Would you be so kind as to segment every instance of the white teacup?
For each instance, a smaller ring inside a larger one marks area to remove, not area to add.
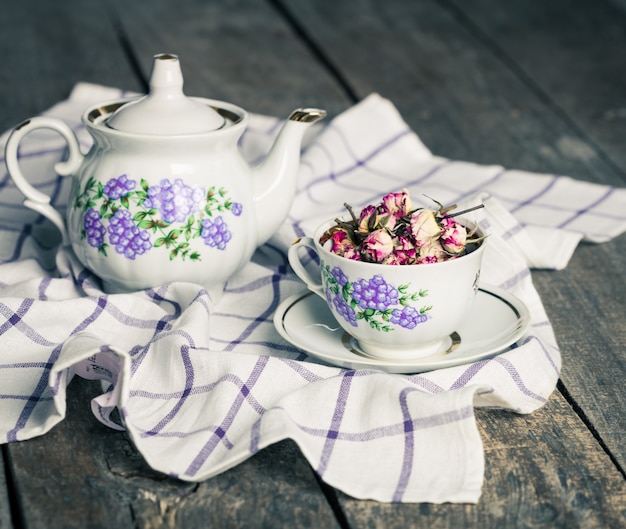
[[[455,259],[435,263],[408,265],[392,265],[353,260],[334,254],[320,244],[320,236],[335,223],[334,219],[319,226],[312,237],[301,238],[290,247],[288,254],[290,264],[295,272],[307,285],[310,290],[324,299],[337,322],[356,341],[355,348],[370,356],[386,359],[400,359],[419,358],[446,351],[458,337],[456,332],[471,310],[477,292],[482,258],[486,241],[483,239],[473,251]],[[313,250],[320,258],[319,272],[312,273],[303,263],[304,249]]]

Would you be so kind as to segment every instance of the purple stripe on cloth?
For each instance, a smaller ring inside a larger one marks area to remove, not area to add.
[[[12,262],[18,260],[21,254],[23,245],[27,239],[31,236],[32,230],[32,224],[25,224],[19,235],[14,247],[12,255],[6,260],[0,262]]]
[[[400,502],[405,490],[411,475],[413,463],[415,446],[414,430],[414,426],[411,419],[412,419],[407,403],[407,394],[415,390],[410,388],[406,388],[399,394],[400,406],[402,411],[402,415],[404,419],[404,448],[402,465],[399,480],[393,495],[392,502]]]
[[[13,428],[7,432],[7,442],[13,442],[17,441],[18,433],[24,428],[38,403],[43,400],[41,396],[48,387],[49,369],[43,370],[31,395],[22,409],[16,422]],[[46,363],[51,365],[57,360],[63,345],[58,345],[51,353]]]
[[[349,175],[356,170],[361,168],[378,173],[367,166],[367,163],[386,150],[402,138],[412,133],[410,129],[405,129],[396,134],[385,141],[377,147],[361,158],[358,157],[351,151],[350,146],[341,130],[337,129],[329,124],[328,129],[335,130],[353,159],[354,161],[352,164],[339,171],[321,175],[309,183],[303,190],[308,197],[311,203],[319,202],[310,194],[310,190],[319,183],[326,183],[329,181],[337,181],[341,178]],[[359,190],[363,190],[363,184],[362,179],[359,179],[352,188]],[[317,145],[318,150],[323,146]],[[328,158],[332,158],[329,153]]]
[[[464,387],[485,367],[491,363],[499,364],[505,371],[521,393],[540,402],[545,403],[547,399],[542,396],[537,394],[529,389],[525,384],[515,366],[510,362],[501,356],[494,357],[494,358],[478,361],[470,365],[462,374],[450,387],[451,390],[458,389]]]
[[[427,378],[423,375],[409,375],[405,377],[409,380],[409,381],[417,386],[422,388],[428,392],[434,394],[441,393],[447,390],[443,387],[435,383],[431,380]]]
[[[217,427],[211,436],[190,464],[185,473],[187,476],[194,476],[200,469],[224,436],[236,418],[237,414],[243,403],[247,401],[249,395],[254,386],[259,379],[265,367],[269,361],[269,357],[265,356],[260,356],[249,377],[244,384],[245,391],[240,391],[227,413],[221,425]]]
[[[463,421],[472,418],[474,414],[473,406],[469,406],[425,418],[412,419],[407,403],[407,396],[409,392],[417,390],[409,388],[401,393],[400,398],[400,402],[404,419],[404,451],[402,468],[396,489],[394,492],[392,502],[396,503],[401,502],[409,482],[413,467],[413,458],[415,451],[415,442],[414,433],[415,431]]]
[[[305,363],[299,361],[295,361],[290,359],[277,359],[287,365],[297,374],[304,380],[308,382],[314,382],[324,379],[312,371],[311,371]]]
[[[48,299],[46,292],[47,289],[50,285],[52,281],[50,277],[43,277],[39,284],[38,290],[38,294],[39,300],[44,301]]]
[[[23,300],[16,313],[3,303],[0,303],[0,314],[6,318],[7,322],[0,326],[0,337],[13,328],[17,329],[27,338],[32,342],[45,346],[53,347],[58,344],[48,340],[29,325],[23,319],[36,300],[28,298]]]
[[[26,368],[47,369],[51,368],[52,364],[45,362],[15,362],[17,363],[4,364],[0,364],[0,369],[16,369],[14,368],[22,369]]]
[[[500,283],[499,287],[506,290],[510,290],[524,279],[530,276],[532,274],[528,268],[525,268],[512,277],[505,281]]]
[[[584,215],[588,213],[594,208],[595,208],[603,202],[607,200],[614,192],[616,188],[609,188],[604,195],[600,197],[592,203],[585,208],[576,211],[574,215],[569,219],[565,221],[558,225],[558,228],[564,228],[575,220]]]
[[[264,311],[245,328],[236,339],[231,341],[231,343],[223,350],[227,351],[231,351],[236,348],[236,346],[244,342],[260,324],[268,320],[272,316],[281,300],[280,289],[281,275],[273,274],[269,283],[271,283],[273,291],[272,299],[267,309]]]
[[[459,202],[467,198],[474,196],[483,191],[491,185],[501,179],[506,175],[506,171],[503,169],[486,181],[481,183],[474,187],[459,193],[457,197],[455,198],[455,202]],[[458,193],[458,189],[453,190]]]
[[[555,363],[552,356],[549,352],[544,344],[537,336],[531,335],[526,338],[523,343],[525,344],[533,341],[537,343],[542,350],[545,356],[554,370],[558,377],[560,374],[560,369]]]
[[[352,381],[354,375],[354,371],[348,371],[343,374],[334,413],[331,422],[330,427],[326,433],[326,438],[318,466],[316,471],[321,478],[324,475],[335,443],[339,435],[341,424],[345,410]]]
[[[533,204],[536,200],[544,195],[551,189],[555,186],[559,179],[556,175],[552,175],[544,187],[539,191],[530,197],[519,203],[510,209],[510,212],[513,213],[519,210],[528,205]]]
[[[177,301],[167,298],[157,290],[150,289],[145,291],[145,295],[152,300],[158,305],[165,303],[171,306],[173,310],[172,314],[167,314],[153,324],[154,332],[152,337],[147,344],[135,346],[129,353],[132,359],[131,368],[131,377],[136,373],[141,366],[152,344],[169,331],[171,321],[177,320],[182,315],[182,307]],[[200,290],[190,304],[190,306],[198,301],[204,306],[207,311],[207,319],[208,317],[208,306],[203,301],[204,297],[208,295],[205,290]],[[192,337],[185,333],[186,340],[193,346],[193,341]],[[184,334],[180,332],[176,334]],[[150,328],[151,326],[145,327]]]
[[[161,432],[161,430],[171,422],[181,409],[192,391],[194,382],[194,371],[190,356],[189,355],[189,348],[185,345],[181,346],[180,354],[181,360],[185,370],[185,384],[183,392],[172,409],[153,427],[149,430],[145,432],[145,436],[153,436]]]
[[[356,443],[360,444],[379,439],[405,435],[406,423],[403,421],[379,426],[362,431],[357,432],[335,431],[334,436],[336,440]],[[412,419],[413,426],[413,430],[419,430],[437,427],[443,424],[448,424],[458,420],[458,410]],[[301,431],[312,437],[322,438],[328,440],[328,428],[315,428],[306,426],[300,423],[293,417],[289,415],[288,416],[292,423]],[[287,413],[285,409],[276,405],[272,410],[280,410]],[[419,391],[414,388],[407,388],[407,391]],[[491,392],[485,390],[485,394]],[[464,413],[462,418],[465,418]]]
[[[37,404],[41,400],[41,396],[48,386],[50,369],[43,369],[31,396],[22,410],[14,427],[7,434],[7,438],[8,442],[16,441],[18,432],[25,427]],[[87,328],[101,313],[106,305],[106,298],[102,297],[96,300],[96,309],[69,334],[73,335]],[[46,363],[52,365],[57,359],[62,348],[62,344],[55,344],[46,340],[37,333],[33,332],[27,335],[31,340],[42,345],[56,345],[52,351]],[[13,320],[17,322],[17,326],[22,327],[18,324],[21,317],[16,314],[12,317],[8,318],[9,321]],[[27,306],[31,306],[34,300],[24,300],[22,307]],[[40,338],[33,340],[32,335]],[[0,328],[0,336],[2,333],[2,328]],[[0,308],[6,306],[0,304]]]
[[[505,240],[509,240],[513,238],[520,233],[521,233],[525,230],[524,226],[520,224],[516,224],[514,227],[502,233],[501,234],[502,239]]]
[[[245,395],[249,406],[260,414],[264,413],[266,410],[256,399],[250,391],[246,384],[241,378],[234,374],[228,373],[216,381],[208,384],[192,387],[188,394],[193,396],[210,393],[215,390],[222,384],[226,383],[230,383],[237,387],[241,393]],[[129,392],[130,397],[142,398],[152,400],[165,400],[180,399],[186,391],[186,389],[182,390],[162,393],[153,392],[145,390],[133,390]]]

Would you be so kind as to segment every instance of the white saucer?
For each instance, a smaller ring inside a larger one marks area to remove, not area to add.
[[[480,285],[471,315],[438,353],[417,359],[383,360],[368,356],[360,351],[355,340],[338,325],[323,299],[308,291],[288,298],[279,305],[274,317],[274,324],[280,335],[293,345],[303,350],[324,363],[352,369],[378,369],[393,373],[417,373],[465,364],[496,355],[519,340],[524,334],[530,322],[530,314],[526,306],[521,300],[502,289],[492,286]]]

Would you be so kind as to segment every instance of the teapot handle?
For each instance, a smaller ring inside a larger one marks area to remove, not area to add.
[[[68,156],[66,160],[55,164],[55,171],[62,176],[69,176],[76,172],[82,163],[84,156],[80,150],[78,141],[72,129],[64,122],[54,118],[42,117],[36,117],[25,121],[15,127],[8,139],[5,148],[5,161],[9,175],[17,187],[25,196],[24,205],[48,218],[60,231],[63,239],[63,246],[70,243],[65,223],[60,213],[50,205],[50,197],[38,190],[26,180],[19,166],[18,157],[18,147],[23,137],[34,130],[44,128],[53,130],[61,134],[68,143]]]

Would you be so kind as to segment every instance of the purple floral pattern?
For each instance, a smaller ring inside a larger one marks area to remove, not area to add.
[[[363,320],[373,329],[384,332],[391,332],[397,327],[411,330],[428,320],[428,314],[432,307],[425,304],[418,309],[415,305],[428,296],[428,290],[420,290],[416,292],[409,292],[409,284],[396,286],[388,282],[380,275],[375,275],[369,278],[361,278],[351,281],[339,267],[332,267],[322,262],[321,267],[325,288],[325,294],[328,301],[333,307],[338,315],[344,319],[353,327],[358,327],[358,320]]]
[[[105,256],[110,247],[126,258],[132,260],[156,247],[168,248],[170,260],[179,258],[197,261],[201,259],[200,253],[192,248],[191,241],[200,237],[206,246],[224,251],[233,237],[225,215],[240,216],[244,210],[242,204],[231,199],[227,190],[213,186],[207,190],[200,186],[188,186],[180,179],[163,179],[157,184],[151,185],[143,179],[139,183],[123,174],[108,180],[104,185],[91,177],[87,181],[83,190],[79,190],[74,202],[74,207],[83,211],[81,237]]]

